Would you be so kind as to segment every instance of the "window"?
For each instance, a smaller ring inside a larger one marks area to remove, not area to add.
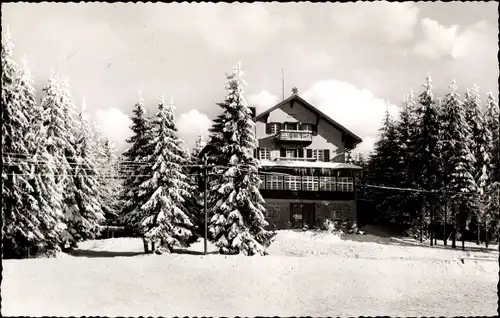
[[[270,126],[270,133],[273,135],[277,134],[280,130],[280,123],[271,123]]]
[[[297,191],[300,190],[301,187],[300,182],[300,177],[298,176],[285,176],[285,180],[284,178],[285,184],[285,190]]]
[[[337,191],[348,192],[352,192],[353,190],[353,178],[349,177],[341,177],[336,180],[338,180],[337,185]]]
[[[297,128],[298,124],[296,123],[285,123],[285,130],[297,130],[298,126]]]
[[[310,124],[302,124],[302,130],[305,131],[312,132],[312,125]]]
[[[283,176],[275,175],[268,175],[266,178],[266,189],[269,190],[283,190]]]
[[[259,175],[259,180],[260,178],[261,182],[259,186],[259,189],[265,189],[265,175]]]
[[[337,208],[333,210],[333,216],[334,220],[341,220],[341,212],[340,208]]]
[[[313,158],[317,161],[322,161],[323,159],[323,150],[321,149],[313,149]]]
[[[286,149],[285,156],[287,158],[297,158],[297,150],[295,149]]]
[[[336,182],[335,177],[320,177],[320,190],[323,191],[336,191]]]
[[[318,177],[316,176],[303,176],[302,179],[302,190],[307,191],[318,191]]]
[[[270,160],[270,152],[269,148],[260,148],[259,151],[259,159],[264,160]]]

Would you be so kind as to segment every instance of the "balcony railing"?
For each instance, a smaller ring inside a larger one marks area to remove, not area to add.
[[[276,137],[278,141],[298,142],[312,142],[312,132],[310,131],[296,130],[282,130],[277,133]]]
[[[349,177],[307,176],[294,176],[272,175],[259,175],[261,182],[258,189],[265,190],[311,191],[343,192],[354,192],[354,185],[353,178]]]

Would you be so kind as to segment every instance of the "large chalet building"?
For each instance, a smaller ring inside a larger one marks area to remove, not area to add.
[[[278,229],[320,226],[326,217],[332,220],[357,220],[355,189],[357,172],[362,168],[345,162],[345,152],[353,149],[363,140],[299,96],[295,87],[291,96],[265,111],[255,116],[255,132],[258,144],[255,154],[260,163],[261,194],[265,200],[266,218],[270,225]]]
[[[266,219],[273,228],[279,229],[311,227],[320,226],[326,218],[333,220],[357,220],[356,198],[355,194],[356,176],[361,167],[345,163],[345,152],[353,149],[363,140],[299,96],[295,87],[291,96],[260,114],[255,114],[255,108],[251,107],[256,125],[255,132],[258,143],[254,156],[259,160],[260,192],[265,201]],[[209,151],[207,146],[202,153]]]

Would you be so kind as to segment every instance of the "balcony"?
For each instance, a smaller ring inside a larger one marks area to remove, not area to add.
[[[309,176],[273,175],[267,175],[260,175],[261,183],[259,187],[260,192],[264,199],[268,198],[285,199],[323,200],[355,200],[354,181],[352,177]]]
[[[276,137],[276,141],[282,143],[291,143],[298,144],[296,143],[304,144],[306,145],[311,143],[312,141],[312,131],[298,130],[281,130],[277,133]]]

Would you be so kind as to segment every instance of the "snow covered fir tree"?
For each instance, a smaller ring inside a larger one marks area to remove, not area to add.
[[[3,249],[4,257],[27,257],[39,255],[53,255],[65,247],[75,246],[78,241],[94,237],[100,230],[100,224],[102,220],[99,201],[96,196],[96,170],[93,162],[94,158],[90,150],[89,129],[85,127],[85,121],[78,121],[67,80],[61,80],[53,71],[42,91],[43,97],[37,103],[33,80],[25,60],[20,71],[11,58],[13,46],[8,35],[2,38],[2,143],[2,217],[4,221],[3,240]]]
[[[462,99],[455,81],[450,86],[450,92],[441,98],[434,98],[430,76],[416,102],[410,93],[403,103],[399,118],[395,123],[395,133],[387,138],[393,124],[386,119],[380,136],[366,168],[367,182],[383,188],[364,188],[363,197],[371,199],[377,212],[377,223],[409,229],[420,240],[428,238],[431,244],[435,243],[438,237],[447,245],[447,240],[451,238],[453,249],[459,237],[463,244],[466,239],[487,244],[493,238],[498,238],[499,233],[498,182],[498,106],[492,94],[488,94],[488,99],[485,106],[481,102],[479,88],[474,86],[466,91]],[[397,146],[385,147],[392,140]],[[393,189],[383,189],[384,185]],[[393,158],[400,158],[394,163]]]
[[[194,189],[190,184],[183,167],[188,163],[189,158],[182,146],[182,142],[177,136],[177,129],[175,123],[173,102],[166,106],[161,96],[158,103],[158,110],[155,121],[154,138],[149,141],[154,150],[148,161],[151,165],[151,176],[140,185],[141,194],[145,199],[145,203],[138,208],[140,212],[139,229],[147,241],[151,242],[155,253],[155,243],[159,244],[158,252],[166,250],[172,252],[175,247],[186,247],[197,239],[193,232],[195,225],[192,221],[192,217],[185,205],[185,198],[190,197]]]
[[[240,64],[227,75],[226,87],[227,95],[224,101],[218,104],[222,109],[222,113],[215,119],[210,131],[210,138],[207,145],[208,163],[218,166],[211,178],[208,194],[209,208],[209,219],[208,226],[210,238],[222,254],[264,255],[271,243],[275,234],[265,229],[268,224],[265,220],[264,215],[263,199],[258,188],[260,181],[258,174],[258,164],[253,155],[256,143],[253,120],[243,93],[243,82]]]

